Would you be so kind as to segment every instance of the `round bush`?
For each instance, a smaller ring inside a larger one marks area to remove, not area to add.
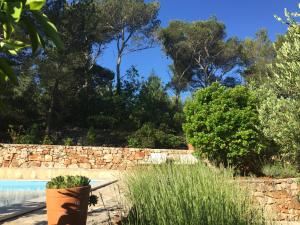
[[[259,123],[255,97],[251,95],[247,88],[243,86],[237,86],[234,88],[228,88],[216,83],[211,86],[200,90],[195,93],[192,99],[188,100],[185,105],[184,111],[186,118],[183,128],[189,142],[196,148],[199,155],[207,157],[217,163],[226,166],[233,166],[243,172],[258,172],[259,158],[267,155],[267,142],[261,131],[257,128]]]

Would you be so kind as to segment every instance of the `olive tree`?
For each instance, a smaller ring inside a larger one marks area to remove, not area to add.
[[[299,167],[300,143],[300,79],[300,59],[299,55],[300,47],[300,26],[296,24],[290,26],[287,33],[283,38],[281,46],[276,53],[277,55],[273,64],[269,65],[272,75],[268,80],[268,82],[257,91],[261,99],[259,110],[260,123],[262,124],[264,133],[282,147],[280,157],[287,161],[298,164]]]

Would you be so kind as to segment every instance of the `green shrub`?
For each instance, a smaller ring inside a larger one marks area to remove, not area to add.
[[[276,163],[272,164],[268,164],[263,166],[262,169],[262,173],[266,176],[276,178],[288,178],[295,177],[299,176],[299,174],[296,167],[294,165],[281,163]]]
[[[197,225],[201,224],[210,225],[249,225],[260,225],[267,224],[263,216],[262,210],[252,205],[251,197],[246,193],[249,193],[233,181],[232,173],[229,171],[217,171],[200,164],[192,165],[182,165],[166,164],[161,166],[141,168],[131,172],[127,176],[125,182],[127,186],[127,197],[129,202],[132,207],[127,219],[121,224],[130,225],[186,225]]]
[[[300,133],[300,75],[299,51],[300,45],[299,39],[300,37],[300,25],[293,25],[288,27],[288,32],[280,38],[280,43],[277,48],[275,61],[270,65],[268,65],[272,73],[265,85],[258,90],[261,100],[259,107],[259,118],[266,136],[273,139],[280,147],[280,157],[284,160],[296,165],[300,172],[300,141],[299,137]]]
[[[128,145],[129,147],[144,148],[155,148],[155,132],[154,128],[152,124],[144,124],[141,128],[134,133],[128,137]]]
[[[46,188],[49,189],[58,189],[71,188],[75,187],[88,186],[90,183],[90,179],[84,176],[59,176],[54,178],[52,178],[48,183],[47,181]]]
[[[189,142],[197,149],[197,153],[201,156],[205,156],[219,164],[226,166],[230,165],[243,172],[258,172],[257,163],[258,159],[269,154],[267,146],[269,143],[257,126],[259,124],[258,115],[256,108],[256,99],[250,93],[246,87],[240,86],[233,88],[227,88],[215,82],[213,85],[207,88],[197,91],[191,100],[187,100],[184,109],[186,119],[183,128]]]
[[[149,123],[145,124],[138,130],[128,137],[127,142],[128,140],[128,146],[130,147],[143,148],[181,148],[185,147],[184,138],[179,136],[174,135],[171,131],[162,126],[158,129],[155,128],[153,124]]]
[[[66,137],[63,141],[65,146],[70,146],[74,144],[73,139],[69,137],[67,139]]]
[[[20,128],[16,128],[13,126],[9,126],[9,130],[8,131],[13,142],[13,143],[22,144],[36,144],[40,143],[41,135],[40,136],[41,132],[39,127],[37,124],[33,124],[31,127],[25,130],[24,130],[22,126],[18,127]]]
[[[51,136],[49,135],[45,135],[43,140],[43,144],[46,145],[52,145],[54,143]]]
[[[86,144],[89,145],[95,145],[96,139],[96,133],[94,128],[92,127],[90,127],[87,133],[86,138]]]

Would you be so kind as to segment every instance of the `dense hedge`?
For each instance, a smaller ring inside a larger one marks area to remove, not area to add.
[[[243,86],[238,86],[234,88],[227,88],[215,82],[212,86],[199,90],[194,94],[192,99],[187,100],[184,110],[186,121],[183,126],[186,135],[189,142],[196,147],[198,154],[209,158],[219,164],[226,166],[232,166],[244,172],[259,172],[259,160],[269,154],[268,149],[268,143],[262,133],[257,127],[259,123],[255,97],[251,95],[247,88]]]

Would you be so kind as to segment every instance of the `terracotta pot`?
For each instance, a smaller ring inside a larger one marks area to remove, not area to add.
[[[188,148],[188,150],[195,150],[193,145],[191,144],[187,144]]]
[[[91,188],[90,186],[84,186],[82,187],[71,188],[65,189],[46,189],[46,203],[47,209],[48,225],[86,225],[88,205],[89,203],[89,196]]]

